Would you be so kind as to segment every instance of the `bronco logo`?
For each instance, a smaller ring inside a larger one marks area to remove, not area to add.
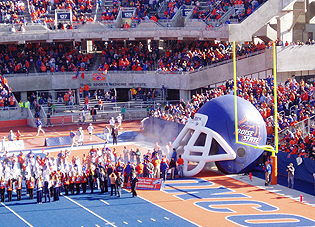
[[[244,142],[247,142],[258,145],[261,139],[260,134],[260,125],[249,121],[245,115],[244,118],[241,120],[239,122],[238,134],[241,136],[241,140]]]

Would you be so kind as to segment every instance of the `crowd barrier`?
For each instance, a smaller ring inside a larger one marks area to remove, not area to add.
[[[18,151],[23,150],[25,149],[24,145],[24,141],[22,140],[16,140],[14,141],[7,141],[4,143],[5,150],[8,151]],[[0,151],[3,150],[3,145],[1,142],[0,145]]]
[[[70,136],[67,136],[63,137],[59,137],[47,138],[46,137],[44,146],[50,146],[67,145],[72,144],[72,140],[71,140]]]
[[[21,119],[17,120],[12,120],[0,121],[0,126],[1,128],[10,127],[22,126],[26,126],[27,124],[27,119]]]
[[[63,124],[61,125],[68,123],[72,123],[73,121],[73,117],[72,115],[68,115],[66,116],[59,116],[51,117],[51,122],[54,126],[54,124],[58,125],[56,124]]]
[[[288,153],[283,152],[279,152],[277,155],[278,159],[278,174],[287,175],[288,175],[287,169],[287,165],[288,167],[290,163],[293,163],[295,170],[295,178],[305,181],[309,182],[314,183],[315,179],[314,179],[313,175],[315,171],[315,160],[308,158],[300,157],[297,155],[292,155]]]
[[[137,183],[137,189],[140,190],[160,190],[164,188],[164,183],[162,179],[163,178],[151,178],[139,177],[138,179],[139,181]],[[127,188],[130,189],[131,187],[131,186],[130,182],[127,182]]]

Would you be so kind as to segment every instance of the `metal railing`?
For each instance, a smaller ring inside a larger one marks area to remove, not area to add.
[[[279,132],[279,137],[280,141],[282,139],[286,136],[287,132],[288,131],[295,132],[299,129],[300,131],[301,129],[302,135],[304,138],[310,133],[311,126],[315,123],[315,115],[311,117],[299,122],[292,126],[290,126],[284,129]]]

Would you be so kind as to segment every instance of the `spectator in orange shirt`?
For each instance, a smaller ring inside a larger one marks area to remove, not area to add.
[[[65,104],[66,106],[69,105],[69,94],[67,93],[65,93],[64,98]]]
[[[141,162],[136,166],[137,176],[139,177],[143,177],[144,166],[142,162]]]
[[[84,92],[84,96],[87,96],[89,98],[90,97],[89,94],[89,89],[90,89],[88,85],[86,84],[84,84],[84,89],[83,87],[85,94]]]
[[[124,29],[129,29],[130,27],[130,25],[126,22],[124,26]]]

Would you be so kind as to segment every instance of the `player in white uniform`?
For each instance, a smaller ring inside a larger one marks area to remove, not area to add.
[[[118,123],[118,128],[121,129],[123,129],[121,127],[122,121],[122,117],[120,113],[116,118],[116,119]]]
[[[87,129],[87,130],[89,134],[89,140],[92,140],[92,136],[93,134],[94,128],[91,123],[90,123]]]

